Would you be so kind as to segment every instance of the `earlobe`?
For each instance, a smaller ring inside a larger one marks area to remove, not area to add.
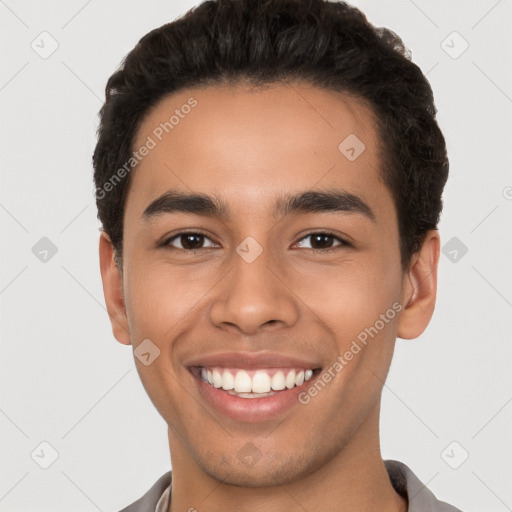
[[[404,277],[403,292],[403,299],[404,307],[398,323],[398,337],[405,339],[414,339],[422,334],[430,321],[434,311],[437,291],[437,269],[440,251],[440,240],[437,230],[430,230],[427,234],[421,248],[412,258],[409,270]]]
[[[114,336],[120,343],[128,345],[131,344],[128,324],[122,288],[122,275],[114,259],[114,250],[109,236],[102,231],[99,242],[99,248],[100,266],[105,302],[111,323]]]

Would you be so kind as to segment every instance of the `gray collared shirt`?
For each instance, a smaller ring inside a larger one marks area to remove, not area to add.
[[[434,495],[416,476],[409,467],[400,462],[392,460],[384,460],[393,488],[408,501],[408,512],[461,512],[460,510],[444,502],[438,500]],[[169,506],[171,483],[171,471],[162,476],[144,496],[134,503],[120,512],[167,512]]]

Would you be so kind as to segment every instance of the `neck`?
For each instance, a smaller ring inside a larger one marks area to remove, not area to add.
[[[346,444],[327,464],[313,470],[301,479],[270,487],[243,487],[226,484],[203,471],[194,461],[179,438],[169,428],[169,441],[172,448],[172,488],[169,512],[186,511],[194,511],[223,512],[227,510],[276,512],[300,511],[317,512],[335,509],[339,512],[370,512],[378,509],[382,512],[407,512],[407,503],[392,487],[380,453],[378,425],[379,417],[379,403]]]

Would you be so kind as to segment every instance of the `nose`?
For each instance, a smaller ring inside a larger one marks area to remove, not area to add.
[[[234,253],[232,269],[222,281],[217,289],[217,294],[209,312],[211,322],[216,326],[222,328],[234,328],[246,335],[255,334],[263,329],[273,329],[293,326],[298,321],[299,313],[294,294],[277,267],[272,267],[270,260],[264,251],[253,263],[248,263]]]

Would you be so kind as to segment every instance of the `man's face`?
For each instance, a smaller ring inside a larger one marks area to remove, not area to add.
[[[279,85],[257,90],[219,86],[184,91],[164,99],[143,119],[133,149],[148,143],[148,135],[156,144],[134,169],[125,210],[122,283],[129,337],[120,333],[118,339],[137,348],[143,340],[159,356],[147,366],[136,358],[138,371],[149,396],[169,426],[173,465],[176,458],[218,479],[239,485],[260,486],[293,481],[332,461],[342,450],[357,446],[358,457],[376,448],[380,394],[392,357],[405,281],[401,268],[397,217],[390,192],[382,182],[376,125],[370,109],[350,97],[301,85]],[[216,214],[205,201],[176,200],[176,194],[208,196],[222,207]],[[280,388],[261,395],[236,394],[219,386],[268,391],[269,386]],[[179,109],[182,116],[168,133],[157,129]],[[305,192],[337,193],[337,200],[314,196]],[[198,102],[194,108],[180,109],[192,96]],[[210,371],[214,385],[203,380]]]

